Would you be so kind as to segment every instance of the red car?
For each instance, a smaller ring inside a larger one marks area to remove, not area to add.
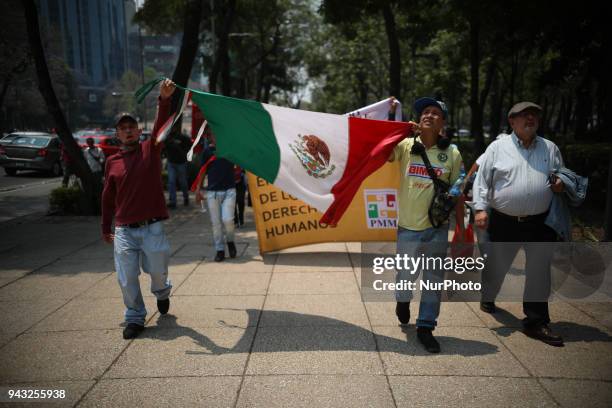
[[[93,137],[95,146],[101,148],[105,156],[108,157],[116,153],[120,148],[120,142],[114,130],[82,130],[73,135],[81,148],[87,148],[86,140]]]

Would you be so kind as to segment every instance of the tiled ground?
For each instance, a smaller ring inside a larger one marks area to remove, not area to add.
[[[252,219],[237,234],[239,258],[219,264],[211,262],[210,230],[207,218],[195,210],[178,209],[166,227],[173,247],[169,273],[174,285],[169,315],[159,317],[146,274],[141,275],[142,290],[149,314],[146,331],[137,339],[128,342],[121,338],[123,305],[113,266],[112,248],[99,241],[97,218],[55,219],[51,217],[29,220],[27,224],[1,224],[0,245],[4,255],[0,267],[0,386],[67,389],[67,398],[56,406],[119,407],[195,406],[212,407],[398,407],[612,406],[612,306],[608,303],[551,303],[552,326],[565,336],[565,348],[550,348],[520,333],[521,304],[501,303],[497,316],[486,315],[473,303],[443,303],[437,334],[443,349],[439,355],[426,355],[416,341],[414,325],[399,327],[394,316],[394,303],[362,303],[359,292],[358,243],[321,244],[260,256]]]

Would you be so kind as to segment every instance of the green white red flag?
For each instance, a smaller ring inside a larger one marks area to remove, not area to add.
[[[227,97],[189,89],[192,100],[203,113],[216,138],[216,156],[225,158],[324,213],[321,222],[335,226],[349,205],[362,182],[385,163],[395,145],[412,133],[412,125],[408,123],[365,119],[354,117],[286,108],[252,101]]]

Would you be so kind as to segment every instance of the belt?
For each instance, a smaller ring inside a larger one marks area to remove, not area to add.
[[[119,227],[135,228],[139,228],[145,226],[156,223],[157,222],[162,221],[162,218],[154,218],[147,220],[133,223],[129,224],[122,224],[116,225]]]
[[[517,216],[513,216],[502,213],[492,208],[492,213],[501,218],[506,218],[504,219],[512,220],[518,223],[535,222],[544,222],[548,214],[548,211],[538,214],[533,215]]]

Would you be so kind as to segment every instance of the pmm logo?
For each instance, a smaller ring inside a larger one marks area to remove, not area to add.
[[[393,189],[364,189],[364,197],[366,213],[366,220],[369,229],[393,229],[397,228],[397,190]]]

